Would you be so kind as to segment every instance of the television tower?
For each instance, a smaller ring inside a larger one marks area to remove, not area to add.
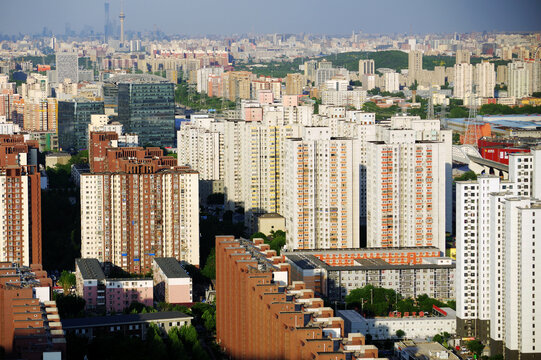
[[[104,6],[105,12],[104,31],[104,42],[106,43],[108,42],[109,34],[109,28],[110,30],[109,21],[109,2],[107,1],[105,1]]]
[[[123,1],[121,0],[120,5],[121,3],[119,19],[120,19],[120,41],[122,47],[124,43],[124,23],[125,15],[123,11]]]

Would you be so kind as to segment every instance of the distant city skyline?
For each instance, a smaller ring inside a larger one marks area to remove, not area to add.
[[[202,35],[207,34],[272,33],[348,34],[353,30],[368,33],[442,33],[486,31],[540,31],[541,25],[537,15],[541,12],[541,3],[537,0],[518,0],[511,2],[503,0],[491,1],[486,0],[470,1],[465,0],[428,2],[423,0],[370,2],[363,0],[340,0],[332,4],[320,0],[312,1],[308,7],[304,2],[277,0],[271,4],[241,0],[230,2],[211,0],[204,2],[178,2],[174,0],[156,0],[149,3],[142,0],[124,0],[124,6],[126,31],[148,31],[156,28],[168,34]],[[5,2],[0,17],[0,34],[39,34],[45,26],[55,34],[65,34],[66,22],[77,33],[84,28],[92,28],[95,33],[104,33],[104,1],[58,0],[51,2],[39,2],[35,0],[24,0],[15,2]],[[118,23],[120,0],[110,0],[110,19]]]

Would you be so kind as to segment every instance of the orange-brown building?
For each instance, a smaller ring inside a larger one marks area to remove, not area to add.
[[[314,291],[306,288],[303,282],[290,282],[289,277],[290,265],[280,256],[259,238],[253,242],[228,236],[216,236],[216,269],[217,341],[227,354],[233,358],[238,359],[340,359],[378,358],[377,347],[365,345],[363,336],[359,334],[351,334],[347,339],[343,339],[344,329],[343,319],[334,316],[333,310],[325,306],[322,299],[314,297]]]
[[[7,359],[13,358],[34,360],[43,359],[43,352],[56,352],[65,355],[66,345],[56,303],[50,300],[51,279],[47,278],[46,272],[42,270],[41,265],[33,265],[29,267],[23,267],[7,262],[0,262],[0,346],[4,349]]]
[[[0,261],[6,261],[15,263],[19,265],[41,264],[42,260],[41,235],[41,193],[40,174],[37,168],[37,154],[39,146],[38,141],[25,141],[22,135],[0,135],[0,193],[2,201],[0,207],[3,214],[1,221],[2,225],[0,232]]]

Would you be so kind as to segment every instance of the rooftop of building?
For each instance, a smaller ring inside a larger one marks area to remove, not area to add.
[[[422,252],[433,251],[440,252],[439,248],[432,246],[421,246],[417,247],[391,247],[369,248],[354,248],[332,249],[294,249],[289,251],[285,251],[282,253],[286,255],[293,254],[343,254],[362,253],[385,252],[392,252],[396,253],[409,252],[413,252],[417,253]]]
[[[190,277],[183,267],[180,264],[178,260],[172,257],[164,257],[162,258],[158,257],[153,259],[155,263],[156,261],[157,266],[161,269],[167,278],[188,278]]]
[[[123,74],[121,75],[116,75],[105,80],[104,79],[104,83],[121,84],[125,83],[136,84],[141,84],[164,83],[171,83],[170,81],[162,77],[154,75],[148,74]]]
[[[80,272],[83,279],[94,279],[103,280],[105,279],[105,275],[98,260],[94,258],[88,258],[84,259],[80,258],[76,260],[76,265]]]
[[[21,266],[15,263],[3,262],[0,265],[0,284],[3,284],[7,288],[28,288],[46,286],[52,285],[51,280],[47,278],[47,273],[43,270],[41,265]]]
[[[264,218],[262,219],[269,218],[278,218],[282,219],[285,218],[281,215],[276,213],[265,213],[267,214],[260,215],[259,218]]]
[[[410,359],[416,359],[435,360],[442,359],[455,360],[459,360],[459,357],[454,354],[449,350],[448,350],[440,344],[436,342],[427,342],[423,343],[419,342],[415,342],[411,340],[406,340],[395,343],[395,347],[402,351],[408,352],[410,356]]]
[[[451,308],[447,307],[443,307],[436,310],[434,310],[432,314],[430,313],[423,313],[422,316],[416,313],[409,314],[405,316],[401,316],[408,313],[398,315],[397,313],[393,314],[395,316],[379,316],[368,318],[363,317],[360,313],[355,310],[338,310],[337,315],[343,318],[353,322],[357,321],[370,320],[380,320],[397,322],[407,320],[412,320],[416,321],[421,320],[432,320],[436,319],[451,320],[456,320],[456,311]]]
[[[173,311],[168,311],[166,312],[160,312],[141,314],[115,315],[108,316],[90,317],[81,318],[63,319],[61,320],[63,329],[67,330],[71,328],[100,327],[105,326],[142,323],[147,322],[171,320],[177,319],[184,320],[190,320],[194,318],[181,312]]]
[[[455,268],[454,262],[442,264],[428,262],[421,264],[392,264],[387,262],[383,259],[378,258],[366,259],[352,259],[355,265],[330,265],[311,254],[304,254],[284,253],[286,259],[301,269],[306,270],[320,269],[321,268],[328,270],[337,271],[373,270],[400,270],[444,268]],[[437,259],[448,259],[443,257]]]

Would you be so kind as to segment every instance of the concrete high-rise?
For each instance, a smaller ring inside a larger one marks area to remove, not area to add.
[[[286,79],[286,89],[285,94],[288,95],[302,95],[303,87],[305,82],[304,77],[302,74],[298,74],[294,73],[296,74],[287,74]]]
[[[422,66],[423,56],[421,51],[411,50],[408,55],[408,79],[409,83],[413,84],[417,80],[421,74],[422,70]]]
[[[388,72],[383,75],[384,79],[384,85],[385,91],[390,92],[397,92],[400,90],[399,83],[399,79],[400,77],[398,73],[394,72]]]
[[[494,98],[494,92],[496,76],[493,63],[486,62],[482,62],[475,65],[474,76],[474,81],[476,88],[476,95],[483,98]]]
[[[507,82],[508,88],[508,96],[519,98],[526,97],[531,95],[531,80],[530,69],[527,63],[522,61],[516,61],[508,64],[508,78]]]
[[[284,196],[282,213],[286,219],[287,237],[286,248],[291,249],[313,249],[352,248],[359,247],[359,175],[357,142],[350,138],[332,138],[330,127],[305,127],[301,138],[287,138],[284,162]]]
[[[158,148],[107,148],[101,173],[86,173],[81,175],[81,254],[83,258],[95,258],[104,263],[117,266],[130,273],[143,273],[151,270],[153,257],[173,257],[180,261],[185,261],[194,265],[199,265],[199,226],[198,173],[187,167],[177,167],[177,160],[171,157],[163,156],[163,151]]]
[[[362,59],[360,60],[359,61],[359,76],[366,75],[370,75],[375,74],[375,63],[373,59],[364,60]]]
[[[463,63],[470,64],[470,53],[468,50],[464,50],[460,49],[456,51],[456,64],[461,64]]]
[[[57,82],[60,83],[64,82],[65,79],[70,79],[73,84],[78,82],[78,53],[62,53],[56,52],[56,68]]]
[[[461,99],[465,101],[470,98],[471,94],[473,90],[473,65],[465,63],[455,64],[454,69],[454,82],[453,97]]]
[[[368,142],[366,167],[367,175],[367,247],[401,247],[434,246],[445,252],[446,210],[446,203],[449,204],[448,191],[450,175],[449,170],[450,138],[443,139],[424,140],[415,128],[399,126],[399,119],[389,128],[379,128],[378,141]]]
[[[541,281],[541,274],[535,270],[536,255],[541,249],[541,245],[536,239],[541,233],[536,227],[535,218],[541,215],[541,149],[535,147],[530,154],[509,154],[509,180],[502,180],[496,176],[484,175],[473,181],[457,182],[457,219],[457,335],[462,336],[473,336],[489,341],[491,354],[502,353],[509,359],[528,358],[534,359],[540,356],[541,350],[535,346],[541,336],[535,334],[535,327],[541,326],[541,320],[535,313],[535,298],[541,296],[541,290],[534,283]]]

